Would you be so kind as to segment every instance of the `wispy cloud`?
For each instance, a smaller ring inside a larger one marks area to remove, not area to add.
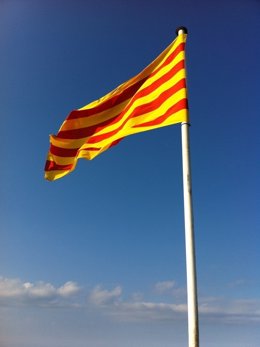
[[[219,298],[205,298],[200,300],[199,310],[201,317],[207,317],[207,319],[220,319],[226,322],[236,322],[240,321],[247,322],[260,322],[260,299],[239,299],[233,300],[225,298]]]
[[[183,300],[186,298],[186,289],[182,287],[178,286],[176,282],[172,280],[168,280],[170,281],[163,281],[157,282],[154,286],[154,292],[159,295],[170,295],[176,298]]]
[[[158,292],[160,294],[167,292],[172,289],[174,288],[175,284],[175,282],[173,281],[164,281],[160,282],[157,282],[154,287],[156,292]]]
[[[143,301],[138,302],[123,302],[119,304],[116,308],[121,320],[123,319],[132,321],[149,320],[156,320],[161,321],[163,320],[182,319],[187,311],[187,307],[186,304],[176,304],[161,302]]]

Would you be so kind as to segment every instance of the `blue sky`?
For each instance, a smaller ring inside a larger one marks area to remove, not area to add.
[[[0,339],[2,347],[113,347],[150,347],[187,346],[186,284],[183,209],[180,126],[176,125],[128,137],[118,145],[92,161],[81,160],[73,173],[53,183],[43,180],[43,169],[49,145],[49,134],[56,133],[68,113],[105,94],[144,68],[174,39],[176,26],[185,25],[189,30],[186,53],[191,126],[190,130],[201,343],[201,347],[257,347],[260,339],[260,257],[259,124],[260,2],[256,0],[204,1],[121,1],[117,0],[73,1],[1,0],[0,5],[0,94],[1,188],[0,229]]]

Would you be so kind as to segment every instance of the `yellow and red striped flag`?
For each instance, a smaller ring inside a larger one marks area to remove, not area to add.
[[[50,135],[50,147],[45,167],[45,178],[51,181],[62,177],[74,170],[79,158],[92,159],[124,138],[129,135],[177,123],[188,121],[188,110],[186,86],[185,59],[185,50],[186,34],[180,34],[156,59],[141,72],[103,97],[79,109],[72,111],[63,123],[57,135]]]

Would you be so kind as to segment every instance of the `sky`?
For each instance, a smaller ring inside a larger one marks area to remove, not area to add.
[[[260,2],[256,0],[183,1],[55,0],[0,0],[0,135],[2,164],[0,174],[0,347],[187,347],[187,309],[182,177],[181,132],[179,124],[127,137],[119,144],[91,161],[80,160],[75,171],[60,180],[49,182],[44,180],[44,165],[49,146],[49,134],[55,134],[70,111],[81,107],[102,96],[140,71],[174,40],[176,28],[181,25],[188,28],[186,55],[188,92],[191,124],[190,137],[199,309],[200,347],[258,347],[260,338],[260,193],[259,116]]]

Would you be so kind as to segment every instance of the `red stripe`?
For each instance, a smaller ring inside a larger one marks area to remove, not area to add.
[[[50,147],[50,152],[54,155],[62,157],[75,157],[77,154],[79,148],[70,149],[66,149],[66,153],[65,155],[64,149],[53,145],[52,143]]]
[[[97,147],[87,147],[89,148],[80,149],[80,153],[82,151],[100,151],[101,148]]]
[[[186,97],[185,99],[183,99],[178,102],[170,108],[164,114],[152,121],[143,123],[138,125],[133,126],[133,128],[145,127],[150,126],[156,126],[164,122],[168,117],[177,112],[183,109],[188,109],[188,105]]]
[[[112,124],[113,124],[113,120],[115,120],[118,116],[119,115],[115,115],[113,118],[109,119],[95,125],[78,129],[67,130],[63,131],[59,131],[57,135],[58,138],[67,139],[83,139],[92,135],[109,125]]]
[[[89,109],[81,110],[73,110],[66,119],[68,120],[87,117],[92,116],[97,113],[99,113],[117,105],[127,100],[139,89],[146,79],[146,78],[139,81],[133,85],[123,91],[120,95],[116,95],[95,107]]]
[[[91,116],[97,113],[101,112],[119,104],[128,99],[135,93],[148,78],[156,74],[160,70],[164,67],[171,63],[171,62],[179,53],[185,49],[185,43],[180,43],[176,48],[169,56],[163,64],[163,65],[156,69],[151,75],[146,77],[132,85],[128,88],[122,91],[122,93],[114,96],[102,103],[90,109],[82,110],[75,110],[70,113],[67,119],[73,119]]]
[[[114,124],[120,120],[132,105],[134,101],[149,94],[155,90],[161,85],[169,80],[179,71],[184,68],[184,61],[182,60],[177,64],[168,72],[157,80],[152,83],[151,85],[136,93],[130,102],[122,113],[112,118],[101,123],[96,124],[96,125],[78,129],[60,131],[56,137],[66,139],[79,139],[91,136],[92,135],[106,127],[108,125]]]
[[[116,140],[112,142],[109,146],[109,148],[110,148],[116,145],[124,139],[124,137],[121,138]]]
[[[61,157],[77,157],[78,155],[81,151],[98,151],[102,148],[96,147],[90,147],[82,149],[79,148],[75,149],[69,149],[58,147],[55,146],[51,144],[49,152],[54,155]]]
[[[81,147],[74,149],[69,149],[65,148],[57,147],[52,144],[51,144],[49,152],[54,155],[61,157],[77,157],[78,153],[82,151],[98,151],[102,148],[96,147],[90,147],[82,149],[79,148]]]
[[[45,171],[63,170],[68,171],[66,170],[71,170],[73,168],[73,164],[65,165],[61,165],[57,164],[53,161],[51,161],[47,160],[45,166]]]

